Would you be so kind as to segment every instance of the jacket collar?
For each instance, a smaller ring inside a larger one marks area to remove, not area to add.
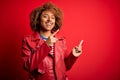
[[[40,36],[39,31],[38,33],[37,31],[33,33],[31,37],[32,40],[40,40],[41,39]]]
[[[31,37],[33,41],[36,40],[42,40],[42,38],[40,38],[40,33],[37,31],[33,33]],[[62,36],[57,36],[55,37],[59,39],[57,40],[62,40],[66,38]]]

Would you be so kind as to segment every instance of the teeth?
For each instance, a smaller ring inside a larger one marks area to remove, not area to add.
[[[49,26],[51,26],[51,23],[49,22],[45,23]]]

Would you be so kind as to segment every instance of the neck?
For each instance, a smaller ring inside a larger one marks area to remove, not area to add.
[[[51,31],[40,31],[40,35],[41,34],[46,38],[47,38],[51,35]]]

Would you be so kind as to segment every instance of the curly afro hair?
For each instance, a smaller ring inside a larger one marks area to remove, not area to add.
[[[30,24],[32,31],[40,31],[40,26],[41,28],[40,21],[40,17],[43,11],[49,10],[50,11],[55,15],[55,25],[52,31],[56,31],[56,30],[61,28],[62,24],[62,19],[63,15],[61,10],[59,9],[61,8],[56,7],[53,3],[49,2],[48,2],[43,5],[34,9],[31,13],[30,16]]]

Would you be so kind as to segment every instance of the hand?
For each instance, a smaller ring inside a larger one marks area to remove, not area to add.
[[[57,40],[57,38],[53,37],[58,33],[59,29],[58,30],[54,32],[54,33],[49,36],[46,42],[47,45],[50,46],[54,44]]]
[[[82,46],[83,40],[81,40],[79,45],[74,47],[72,50],[73,55],[76,57],[80,56],[82,53]]]

